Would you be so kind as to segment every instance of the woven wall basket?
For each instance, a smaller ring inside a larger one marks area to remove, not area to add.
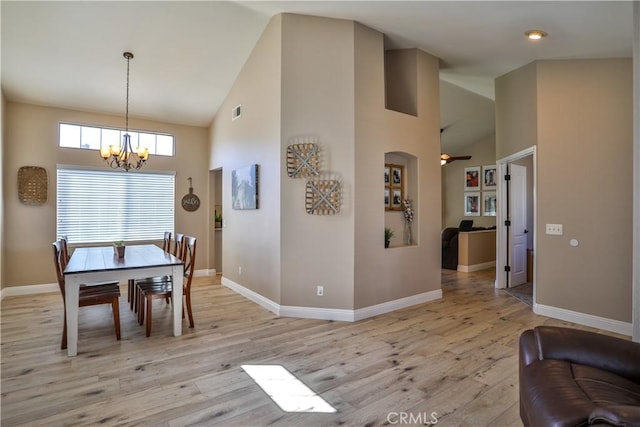
[[[48,181],[46,168],[33,166],[24,166],[19,168],[17,177],[18,183],[18,194],[20,202],[26,205],[37,206],[45,204],[47,200]]]

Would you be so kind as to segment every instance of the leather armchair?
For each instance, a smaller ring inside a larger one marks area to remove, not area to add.
[[[457,270],[458,258],[458,237],[459,229],[455,227],[444,228],[442,232],[442,260],[441,267],[445,269],[450,269]]]
[[[640,344],[618,338],[586,331],[559,327],[541,326],[521,333],[519,347],[520,413],[524,426],[536,426],[554,427],[595,425],[640,426]]]

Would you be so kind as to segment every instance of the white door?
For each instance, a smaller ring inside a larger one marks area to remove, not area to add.
[[[509,210],[511,225],[509,228],[509,264],[511,268],[509,274],[508,286],[511,287],[526,283],[527,277],[527,214],[527,172],[526,167],[518,165],[512,164],[510,166],[509,206]]]

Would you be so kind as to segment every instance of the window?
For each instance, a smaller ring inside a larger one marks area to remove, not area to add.
[[[57,235],[67,235],[70,243],[97,243],[112,242],[117,240],[134,241],[161,240],[165,231],[174,231],[175,199],[175,173],[105,171],[59,166],[57,170]]]
[[[98,150],[103,147],[107,148],[111,145],[120,145],[122,141],[122,137],[124,130],[118,129],[97,127],[64,123],[59,123],[59,147],[89,149]],[[173,135],[149,132],[135,131],[130,130],[129,133],[131,140],[132,147],[134,150],[139,146],[148,148],[150,154],[155,155],[174,156],[175,139]]]

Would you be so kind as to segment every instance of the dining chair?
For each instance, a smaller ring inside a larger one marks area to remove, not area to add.
[[[64,265],[62,266],[63,270],[70,258],[70,254],[68,248],[68,237],[65,235],[63,235],[58,238],[61,243],[61,245],[62,257],[64,261]]]
[[[177,258],[182,259],[182,255],[184,250],[184,234],[177,233],[175,234],[174,243],[174,249],[172,254],[177,257]]]
[[[79,299],[78,303],[79,307],[106,304],[111,304],[114,318],[115,331],[117,340],[121,339],[119,311],[119,301],[120,291],[116,281],[109,284],[104,283],[94,286],[80,286],[79,291]],[[64,316],[63,331],[61,342],[61,349],[67,349],[67,334],[66,311],[65,288],[64,267],[66,263],[64,259],[63,244],[61,239],[53,243],[54,263],[59,287],[63,301]]]
[[[136,293],[134,288],[135,286],[135,281],[132,279],[128,280],[127,295],[127,301],[129,302],[131,310],[137,310],[137,303],[135,299]],[[166,252],[170,252],[171,243],[171,239],[172,233],[169,231],[165,231],[163,235],[163,244],[162,249]],[[147,278],[146,280],[153,280],[156,278]]]
[[[136,291],[139,292],[138,300],[139,304],[138,311],[138,319],[141,326],[146,320],[146,336],[149,337],[151,333],[152,321],[152,304],[154,299],[170,299],[172,295],[172,290],[175,285],[173,280],[169,279],[161,282],[140,281],[136,281]],[[190,290],[195,267],[196,247],[196,237],[184,236],[184,246],[182,252],[182,259],[184,263],[183,294],[185,296],[187,311],[189,319],[189,327],[194,329],[194,323]]]

